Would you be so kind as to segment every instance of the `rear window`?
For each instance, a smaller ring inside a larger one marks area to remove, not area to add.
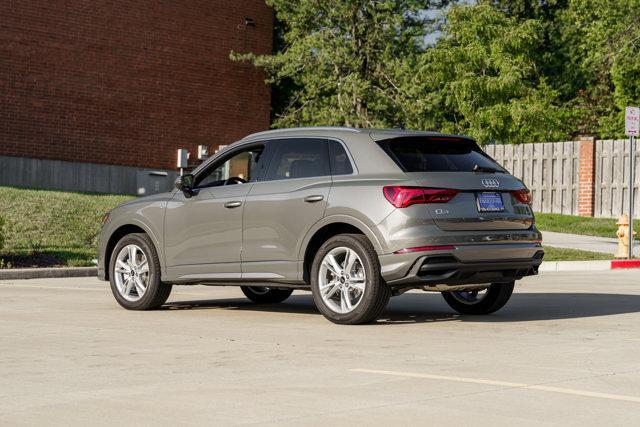
[[[325,139],[306,138],[294,139],[286,139],[275,141],[275,151],[271,160],[267,174],[267,180],[277,180],[328,176],[330,168],[329,164],[327,142]]]
[[[480,149],[474,141],[460,138],[432,137],[402,137],[378,141],[378,143],[385,151],[400,167],[404,172],[472,172],[476,166],[483,169],[494,169],[500,172],[507,172]]]

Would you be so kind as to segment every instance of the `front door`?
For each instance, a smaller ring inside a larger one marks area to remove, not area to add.
[[[165,218],[164,240],[168,280],[239,279],[241,274],[242,224],[245,199],[255,181],[259,169],[263,145],[244,148],[231,153],[213,164],[195,176],[195,195],[189,198],[177,191],[167,206]]]
[[[243,279],[272,279],[297,280],[299,264],[298,252],[303,239],[311,226],[323,217],[331,184],[327,142],[325,139],[311,138],[294,138],[271,141],[269,149],[272,153],[266,175],[253,185],[246,199],[244,213],[242,263]]]

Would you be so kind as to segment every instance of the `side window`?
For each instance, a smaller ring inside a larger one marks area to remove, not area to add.
[[[252,182],[257,179],[258,171],[258,166],[265,146],[254,146],[234,154],[224,162],[214,165],[212,169],[199,176],[195,184],[198,188],[221,186],[222,185],[236,184],[246,182]]]
[[[327,141],[324,139],[300,138],[298,139],[286,139],[271,142],[275,145],[274,151],[266,176],[266,180],[277,180],[325,176],[329,176],[329,165]]]
[[[333,140],[329,140],[329,151],[332,175],[349,175],[353,173],[353,169],[352,165],[343,145],[337,141]]]

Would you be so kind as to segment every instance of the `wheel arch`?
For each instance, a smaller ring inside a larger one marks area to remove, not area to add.
[[[109,267],[113,250],[118,242],[126,235],[136,233],[143,233],[148,235],[152,241],[159,256],[161,256],[159,249],[158,243],[154,235],[144,224],[136,222],[137,223],[128,223],[120,225],[116,228],[114,230],[110,235],[105,248],[104,258],[105,280],[109,280]]]
[[[324,242],[335,235],[347,233],[360,234],[364,235],[372,244],[377,254],[385,253],[379,240],[372,230],[365,224],[361,221],[349,216],[337,216],[326,217],[321,221],[315,224],[313,228],[307,233],[300,251],[299,258],[302,262],[301,279],[308,283],[310,278],[309,275],[314,256],[317,251]]]

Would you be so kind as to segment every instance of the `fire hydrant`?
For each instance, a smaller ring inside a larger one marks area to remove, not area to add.
[[[623,214],[619,219],[616,225],[618,225],[618,229],[616,233],[618,237],[618,248],[614,258],[627,258],[629,249],[630,242],[629,229],[629,218],[627,214]],[[634,237],[637,234],[635,230],[633,233]]]

